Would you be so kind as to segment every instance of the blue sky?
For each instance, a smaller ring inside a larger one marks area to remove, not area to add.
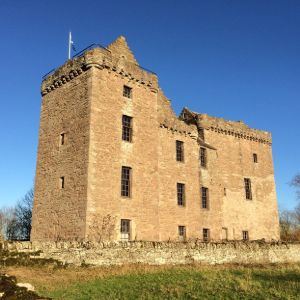
[[[41,102],[40,87],[42,75],[66,61],[68,32],[71,28],[76,47],[79,51],[92,43],[108,44],[120,35],[124,35],[140,64],[158,73],[161,88],[171,100],[177,114],[184,105],[195,111],[202,112],[232,120],[242,120],[252,127],[271,131],[273,135],[273,151],[279,208],[284,209],[296,206],[296,192],[288,183],[296,173],[300,172],[300,132],[299,127],[300,99],[300,1],[295,0],[203,1],[154,0],[150,1],[85,1],[0,0],[1,71],[0,76],[1,87],[0,92],[1,106],[0,129],[0,206],[14,204],[33,185],[36,160],[40,106]]]

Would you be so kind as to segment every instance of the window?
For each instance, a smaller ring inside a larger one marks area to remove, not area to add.
[[[242,231],[242,234],[243,240],[249,240],[249,236],[248,231]]]
[[[207,209],[209,208],[208,190],[208,188],[204,187],[202,187],[201,190],[201,200],[202,208]]]
[[[207,157],[206,148],[201,147],[200,150],[200,159],[201,167],[202,167],[206,168],[207,164]]]
[[[198,131],[199,136],[204,142],[204,129],[203,128],[199,128]]]
[[[132,88],[129,87],[125,85],[123,87],[123,96],[128,98],[132,98]]]
[[[181,141],[176,140],[176,160],[179,161],[183,162],[184,160],[184,143]]]
[[[122,140],[130,142],[132,141],[132,117],[131,117],[124,115],[122,117]]]
[[[180,226],[182,225],[178,226],[178,231],[179,239],[183,241],[184,240],[186,239],[186,227],[184,226]]]
[[[256,153],[253,153],[253,159],[254,163],[258,163],[258,158]]]
[[[181,183],[177,183],[177,204],[180,206],[185,206],[185,185]]]
[[[121,239],[123,241],[129,241],[130,239],[130,220],[126,219],[121,219],[121,227],[120,225]]]
[[[60,136],[60,144],[61,146],[64,145],[65,141],[65,133],[61,133]]]
[[[227,194],[226,188],[224,188],[224,196],[228,195]]]
[[[121,183],[121,196],[128,197],[130,197],[131,193],[130,187],[131,173],[131,168],[129,167],[122,166]]]
[[[210,230],[207,228],[203,228],[203,241],[209,241],[210,239]]]
[[[60,177],[60,188],[63,189],[64,189],[65,185],[65,178],[64,177]]]
[[[246,199],[248,200],[252,200],[251,182],[252,181],[248,178],[244,178],[245,190]]]

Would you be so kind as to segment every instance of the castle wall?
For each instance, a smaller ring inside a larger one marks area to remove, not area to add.
[[[211,174],[211,183],[207,182],[205,184],[215,191],[215,197],[211,197],[210,202],[220,201],[222,217],[222,227],[227,228],[229,239],[241,239],[243,230],[249,231],[249,239],[259,239],[264,238],[269,240],[274,239],[279,239],[279,227],[277,206],[271,146],[267,144],[223,134],[210,130],[205,130],[205,141],[217,148],[208,152],[208,169],[201,172],[207,172]],[[246,200],[244,184],[244,178],[250,178],[252,191],[252,200]],[[253,153],[257,153],[258,162],[254,164],[253,157]]]
[[[89,100],[90,72],[88,71],[62,85],[43,96],[40,121],[39,142],[36,172],[34,201],[31,240],[39,240],[82,239],[85,235],[87,184],[87,171],[89,132]],[[64,145],[60,145],[60,138],[61,132],[65,134],[64,141]],[[60,177],[64,177],[64,188],[61,188]]]
[[[131,219],[131,239],[159,240],[158,209],[158,170],[157,149],[158,145],[157,100],[156,90],[130,79],[122,75],[107,69],[101,69],[93,68],[93,74],[91,117],[91,133],[89,163],[88,212],[87,225],[87,236],[96,239],[106,234],[103,230],[95,228],[95,222],[101,227],[105,217],[110,215],[115,225],[113,232],[113,239],[120,239],[120,219]],[[130,198],[121,196],[121,166],[131,167],[132,177],[131,188],[132,192]],[[122,114],[132,117],[132,142],[122,141]],[[123,88],[124,84],[132,88],[132,99],[123,96]]]
[[[120,219],[130,219],[130,239],[159,241],[178,240],[178,226],[186,226],[186,239],[203,239],[203,228],[209,229],[211,240],[232,239],[242,239],[242,231],[248,231],[250,239],[279,239],[279,228],[270,133],[251,129],[241,122],[234,122],[195,113],[185,108],[179,119],[173,111],[170,102],[159,88],[156,75],[139,67],[124,38],[120,37],[106,49],[98,48],[88,51],[59,68],[42,83],[42,104],[34,202],[32,240],[120,240]],[[121,197],[121,167],[131,167],[131,197]],[[122,140],[122,115],[132,116],[132,142]],[[185,206],[177,205],[177,183],[185,183]],[[184,162],[176,161],[176,140],[184,143]],[[244,178],[251,178],[252,200],[245,200]],[[209,188],[208,207],[202,208],[200,187]],[[205,147],[207,154],[207,167],[200,166],[200,147]],[[124,85],[131,88],[132,98],[123,96]],[[60,133],[65,133],[65,144],[60,146]],[[253,153],[257,153],[258,163],[253,163]],[[60,177],[64,177],[64,189],[60,185]],[[200,133],[204,129],[204,141]]]

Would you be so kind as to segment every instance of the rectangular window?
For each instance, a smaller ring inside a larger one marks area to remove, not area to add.
[[[60,188],[63,189],[64,189],[65,185],[65,178],[64,177],[60,177]]]
[[[181,183],[177,183],[177,204],[180,206],[185,206],[185,185]]]
[[[120,225],[121,239],[123,241],[129,241],[130,239],[130,220],[126,219],[121,219],[121,227]]]
[[[248,231],[242,231],[242,234],[243,240],[249,240],[249,235]]]
[[[207,209],[209,208],[209,201],[208,192],[208,188],[204,187],[202,187],[201,190],[201,200],[202,208]]]
[[[254,163],[258,163],[258,158],[256,153],[253,153],[253,159]]]
[[[199,137],[204,141],[205,140],[204,133],[204,129],[203,128],[199,128],[198,131]]]
[[[183,241],[184,240],[186,239],[186,227],[184,226],[180,226],[182,225],[178,226],[178,231],[179,239]]]
[[[207,164],[207,157],[206,148],[201,147],[200,150],[200,159],[201,167],[202,167],[206,168]]]
[[[129,167],[122,166],[121,183],[121,196],[128,197],[132,196],[131,195],[131,188],[130,184],[131,178],[131,168]]]
[[[122,140],[130,142],[132,141],[132,117],[131,117],[124,115],[122,117]]]
[[[183,162],[184,160],[184,143],[181,141],[176,140],[176,160],[179,161]]]
[[[203,228],[203,241],[209,241],[210,239],[210,230],[207,228]]]
[[[65,141],[65,133],[61,133],[60,136],[60,144],[61,146],[64,145]]]
[[[252,200],[251,182],[252,181],[248,178],[244,178],[245,191],[246,199],[248,200]]]
[[[123,96],[128,98],[132,98],[132,88],[129,87],[125,85],[123,87]]]

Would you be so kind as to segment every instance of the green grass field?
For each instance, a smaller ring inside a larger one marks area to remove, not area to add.
[[[72,300],[81,299],[189,299],[300,299],[300,264],[251,266],[230,265],[210,266],[195,265],[181,266],[158,266],[136,265],[105,267],[79,267],[67,266],[51,265],[11,265],[2,267],[2,272],[16,276],[19,282],[28,282],[34,285],[38,294],[56,299]]]
[[[300,299],[300,265],[294,266],[280,266],[258,267],[253,268],[233,266],[228,267],[209,267],[189,266],[181,267],[157,268],[141,270],[132,268],[127,274],[102,276],[102,278],[85,279],[71,283],[67,288],[55,288],[51,290],[41,290],[42,294],[57,299],[156,299]]]

